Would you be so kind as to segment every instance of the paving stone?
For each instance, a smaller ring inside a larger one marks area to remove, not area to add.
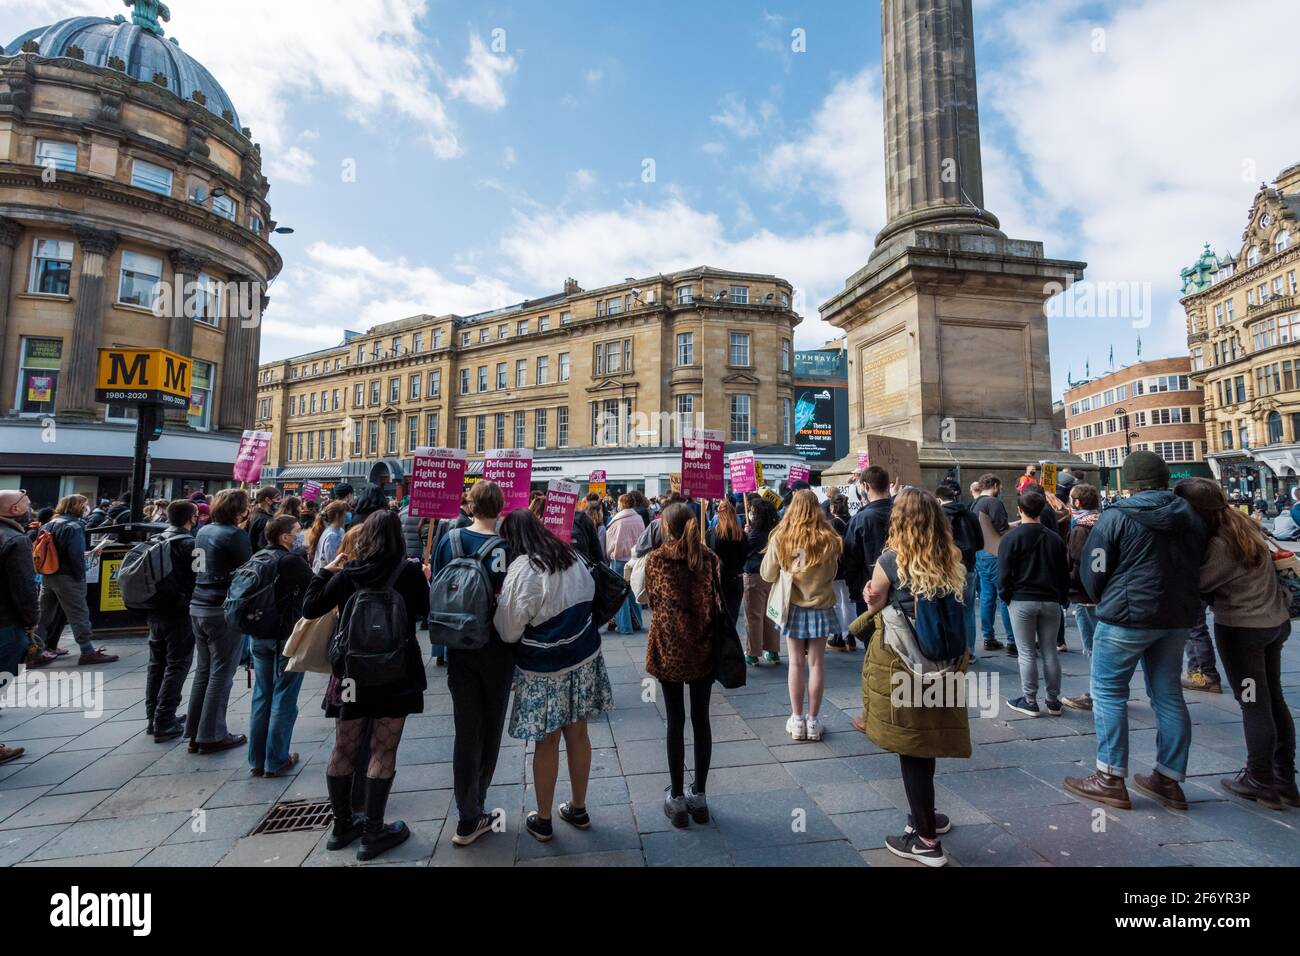
[[[836,840],[823,842],[757,847],[733,850],[732,857],[736,867],[856,867],[866,865],[862,857],[847,841]]]
[[[837,814],[830,817],[832,821],[858,851],[883,847],[885,837],[889,835],[899,835],[906,824],[906,816],[892,805],[885,809],[877,809],[868,811]]]
[[[26,766],[19,772],[0,781],[0,789],[20,788],[29,788],[35,786],[55,786],[64,782],[109,752],[105,749],[90,749],[75,751],[60,751],[49,754]]]
[[[189,813],[162,813],[112,819],[84,819],[69,826],[51,840],[29,855],[27,860],[58,859],[70,859],[125,850],[148,849],[160,844],[185,821],[189,819]]]
[[[1094,808],[1076,803],[1068,806],[1023,807],[1000,822],[1003,827],[1050,862],[1058,866],[1172,866],[1181,862],[1155,841],[1122,826],[1109,825],[1121,812],[1104,808],[1107,824],[1103,829],[1098,826],[1099,815],[1094,813]]]
[[[840,839],[842,834],[803,789],[744,794],[710,795],[710,813],[729,848],[733,850]]]
[[[1046,864],[1046,860],[1026,844],[995,824],[955,825],[950,832],[940,838],[946,855],[958,861],[964,866],[1023,866]]]
[[[132,721],[100,722],[86,732],[70,740],[62,746],[60,750],[71,750],[113,748],[125,743],[139,734],[143,734],[147,726],[147,720]]]
[[[158,759],[158,754],[128,754],[120,755],[110,752],[63,782],[51,792],[61,794],[101,790],[115,790],[125,785]]]
[[[358,867],[395,864],[426,865],[433,855],[439,838],[444,827],[444,820],[406,821],[412,835],[402,844],[369,861],[358,861],[355,856],[361,841],[339,851],[331,851],[326,848],[329,830],[322,831],[315,847],[302,864],[307,867],[330,866],[349,866]],[[390,821],[398,818],[389,814]]]
[[[533,867],[643,867],[645,863],[640,851],[632,849],[581,854],[568,854],[561,856],[540,857],[520,861],[518,865]]]
[[[137,865],[150,851],[149,847],[115,852],[49,860],[35,860],[17,864],[18,867],[31,867],[84,868],[125,868]]]
[[[166,844],[151,851],[138,862],[135,866],[176,867],[194,868],[216,866],[230,850],[232,844],[222,842],[207,841],[201,842],[174,844]]]
[[[102,723],[108,722],[113,713],[106,711],[101,717],[89,718],[79,712],[54,712],[42,713],[22,723],[20,736],[25,739],[36,739],[44,737],[75,737],[92,729]]]
[[[646,833],[641,837],[646,865],[654,867],[713,867],[733,865],[732,856],[722,836],[715,827],[707,825],[703,827],[693,824],[687,829],[670,829],[664,832]]]
[[[1042,806],[1070,802],[1072,798],[1017,768],[973,771],[966,773],[944,774],[943,786],[979,809],[1004,811],[1018,808]]]
[[[0,828],[4,828],[4,822],[9,821],[25,807],[50,790],[50,786],[38,786],[34,787],[0,790]],[[19,817],[15,823],[10,823],[8,828],[31,826]]]
[[[203,807],[201,816],[190,814],[176,830],[164,842],[164,846],[188,843],[219,843],[228,848],[244,837],[250,834],[270,810],[271,804],[211,808]]]
[[[244,867],[248,866],[265,867],[295,867],[303,864],[322,836],[323,831],[314,831],[259,835],[246,837],[238,841],[220,861],[217,865],[223,867]]]
[[[203,806],[228,778],[229,771],[196,771],[180,774],[137,777],[95,808],[88,816],[93,819],[106,819],[153,815],[176,811],[188,813]]]
[[[112,789],[61,794],[52,790],[34,799],[0,823],[0,830],[17,829],[75,822],[80,819],[113,793]],[[18,793],[29,793],[32,791],[14,791]]]

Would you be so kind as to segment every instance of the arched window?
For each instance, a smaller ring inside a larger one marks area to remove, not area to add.
[[[1258,264],[1260,260],[1260,252],[1258,246],[1252,246],[1247,253],[1247,266],[1252,267]]]
[[[1289,247],[1290,241],[1289,231],[1285,229],[1281,229],[1277,234],[1274,240],[1274,253],[1280,253]]]
[[[1283,442],[1283,424],[1281,415],[1277,411],[1273,411],[1268,414],[1267,419],[1268,440],[1271,445]]]

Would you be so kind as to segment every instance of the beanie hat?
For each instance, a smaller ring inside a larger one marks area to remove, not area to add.
[[[1161,457],[1153,452],[1144,450],[1131,453],[1124,460],[1122,466],[1125,483],[1133,486],[1135,490],[1143,490],[1152,488],[1167,489],[1170,476],[1169,467]]]

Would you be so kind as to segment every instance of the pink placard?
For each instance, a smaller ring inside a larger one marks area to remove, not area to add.
[[[605,483],[607,474],[605,470],[593,470],[589,476],[589,483]]]
[[[748,451],[731,455],[729,459],[729,474],[732,493],[743,493],[755,491],[757,487],[754,452]]]
[[[725,443],[723,432],[719,430],[695,430],[683,436],[681,478],[681,495],[695,499],[716,499],[724,496],[724,465]]]
[[[504,496],[503,515],[515,509],[527,507],[529,503],[533,452],[531,449],[495,449],[485,452],[483,478],[495,482],[500,486]]]
[[[542,521],[546,528],[566,543],[571,543],[573,522],[576,510],[580,489],[576,483],[552,479],[548,484],[544,505]]]
[[[415,450],[410,486],[409,513],[411,517],[438,519],[458,517],[460,511],[466,467],[466,453],[463,449],[420,447]]]
[[[790,466],[788,473],[788,482],[791,483],[798,481],[809,482],[811,474],[810,467],[806,465],[795,464]]]
[[[301,496],[304,501],[313,501],[318,500],[322,487],[319,482],[313,480],[309,480],[304,483]]]
[[[864,450],[860,450],[857,455],[857,468],[860,470],[864,470],[870,466],[870,457],[868,451]]]
[[[247,430],[243,432],[233,469],[233,480],[252,484],[260,481],[262,468],[266,461],[272,436],[270,432]]]

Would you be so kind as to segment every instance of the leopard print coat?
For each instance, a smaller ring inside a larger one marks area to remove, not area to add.
[[[705,571],[697,574],[691,571],[686,561],[683,543],[679,540],[666,543],[650,553],[646,565],[646,591],[652,617],[647,643],[646,672],[662,681],[689,682],[709,677],[714,673],[714,660],[708,625],[717,596],[715,586],[718,558],[705,548],[703,554],[708,566]]]

